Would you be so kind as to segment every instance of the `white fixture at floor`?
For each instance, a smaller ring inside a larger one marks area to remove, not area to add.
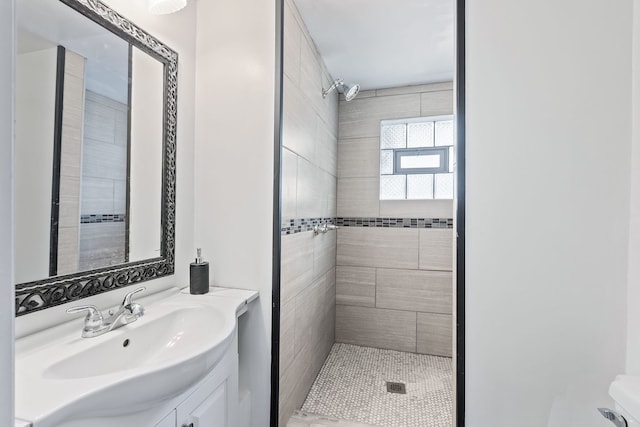
[[[618,375],[609,388],[609,393],[615,402],[615,412],[607,409],[602,409],[601,413],[615,425],[622,427],[640,427],[640,376]]]
[[[38,426],[115,425],[137,425],[142,419],[146,424],[165,427],[179,425],[203,411],[209,414],[221,412],[228,419],[235,419],[239,402],[238,379],[237,317],[246,311],[248,303],[257,297],[257,292],[217,288],[204,295],[193,295],[175,288],[165,292],[162,298],[144,305],[146,314],[134,322],[100,336],[89,338],[81,338],[82,321],[78,319],[20,339],[16,343],[16,417]]]

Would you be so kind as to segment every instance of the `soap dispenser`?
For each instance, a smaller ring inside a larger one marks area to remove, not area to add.
[[[190,294],[198,295],[208,293],[209,289],[209,263],[202,260],[201,248],[197,248],[197,256],[194,262],[190,264]]]

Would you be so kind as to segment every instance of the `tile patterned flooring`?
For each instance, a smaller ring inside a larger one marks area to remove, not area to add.
[[[360,427],[368,425],[384,427],[452,427],[452,364],[450,358],[425,355],[336,343],[314,383],[300,412],[294,415],[288,425],[292,427],[315,426]],[[386,381],[406,383],[407,394],[394,394],[386,391]],[[323,414],[317,416],[307,414]]]

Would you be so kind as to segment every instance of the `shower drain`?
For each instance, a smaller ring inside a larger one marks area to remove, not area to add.
[[[402,394],[406,394],[406,386],[404,383],[394,382],[386,382],[387,392],[394,393]]]

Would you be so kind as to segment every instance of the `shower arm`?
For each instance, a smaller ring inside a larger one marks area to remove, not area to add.
[[[342,79],[338,79],[333,82],[333,84],[327,89],[325,91],[323,87],[322,95],[323,99],[327,97],[326,96],[334,90],[339,86],[344,85],[344,80]]]

